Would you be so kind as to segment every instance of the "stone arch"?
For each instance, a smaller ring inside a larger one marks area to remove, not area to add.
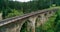
[[[45,13],[44,16],[47,16],[47,13]]]
[[[43,13],[38,16],[41,16],[40,19],[40,22],[42,26],[47,20],[46,17],[47,17],[47,13]]]
[[[31,31],[32,32],[31,30],[32,26],[34,23],[33,21],[35,21],[37,17],[33,16],[29,17],[28,18],[23,24],[22,22],[22,24],[20,32],[23,32],[24,27],[26,31],[27,32]],[[27,26],[24,26],[25,25]]]
[[[27,19],[23,24],[21,28],[20,32],[28,32],[27,29],[28,22],[29,23],[31,22]]]

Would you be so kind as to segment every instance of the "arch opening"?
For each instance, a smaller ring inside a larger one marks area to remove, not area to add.
[[[31,22],[28,20],[26,20],[24,24],[22,26],[20,32],[28,32],[27,29],[28,22],[29,23]],[[31,30],[31,29],[30,28],[30,30]]]

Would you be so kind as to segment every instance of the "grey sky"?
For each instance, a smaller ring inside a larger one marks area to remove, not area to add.
[[[22,2],[27,2],[31,0],[15,0],[17,1]],[[14,0],[12,0],[14,1],[16,1]]]

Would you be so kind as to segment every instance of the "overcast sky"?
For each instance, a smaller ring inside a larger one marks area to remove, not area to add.
[[[15,0],[17,1],[22,2],[27,2],[31,0]],[[14,0],[12,0],[14,1],[16,1]]]

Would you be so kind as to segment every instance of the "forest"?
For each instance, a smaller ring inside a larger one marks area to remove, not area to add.
[[[10,0],[0,0],[0,13],[2,13],[2,19],[10,18],[16,16],[18,16],[28,13],[39,10],[46,9],[52,7],[58,7],[59,6],[60,8],[60,0],[36,0],[38,1],[34,0],[27,2],[21,2]],[[54,16],[50,17],[48,21],[43,25],[37,28],[36,29],[37,32],[60,32],[60,10],[58,10],[55,14]],[[26,32],[26,29],[24,29],[20,31],[25,32]],[[26,25],[25,23],[24,25]]]

